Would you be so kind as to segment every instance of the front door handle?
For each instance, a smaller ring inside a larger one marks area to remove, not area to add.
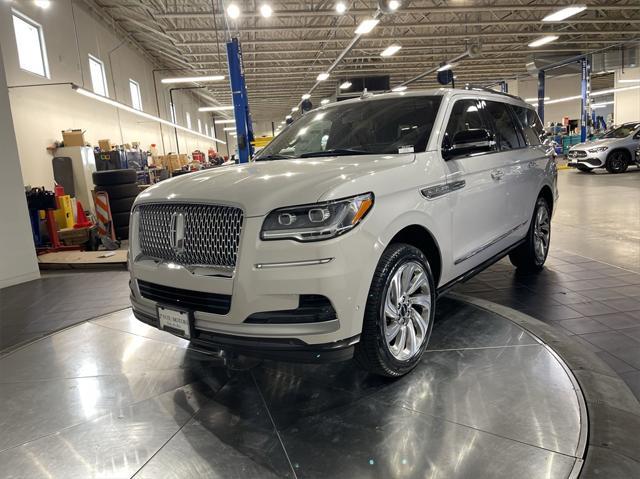
[[[502,179],[504,175],[504,171],[501,169],[496,169],[491,171],[491,175],[492,179],[497,181]]]

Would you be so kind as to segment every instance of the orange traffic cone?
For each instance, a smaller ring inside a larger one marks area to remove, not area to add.
[[[82,228],[89,227],[93,225],[88,219],[85,213],[81,203],[78,199],[77,202],[77,221],[73,228],[77,229]]]

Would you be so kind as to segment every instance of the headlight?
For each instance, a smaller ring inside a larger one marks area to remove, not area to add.
[[[372,192],[354,197],[339,200],[300,206],[289,207],[275,210],[268,214],[263,224],[261,235],[261,239],[266,240],[289,239],[306,242],[332,238],[344,233],[355,227],[367,214],[373,206],[374,198]]]
[[[594,148],[588,150],[589,153],[596,153],[605,151],[609,149],[610,148],[606,146],[603,146]]]

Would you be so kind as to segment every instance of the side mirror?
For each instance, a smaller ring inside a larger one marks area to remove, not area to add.
[[[450,141],[450,146],[443,148],[443,155],[446,160],[458,156],[467,156],[480,153],[489,152],[495,150],[496,143],[491,132],[482,128],[480,129],[474,129],[462,130],[455,133]]]

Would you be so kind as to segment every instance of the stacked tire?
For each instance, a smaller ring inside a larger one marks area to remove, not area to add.
[[[129,236],[129,226],[130,212],[134,201],[139,192],[137,181],[137,171],[129,169],[97,171],[92,174],[96,191],[102,191],[108,193],[111,213],[115,231],[116,238],[120,240],[126,240]]]

